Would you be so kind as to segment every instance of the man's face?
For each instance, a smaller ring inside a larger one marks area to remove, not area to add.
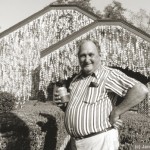
[[[99,56],[97,48],[95,44],[91,41],[86,41],[81,45],[80,50],[78,55],[79,59],[79,62],[83,72],[87,75],[88,75],[95,71],[95,70],[98,66],[100,62],[100,56]]]

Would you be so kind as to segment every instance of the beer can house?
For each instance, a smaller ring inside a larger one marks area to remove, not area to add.
[[[80,40],[88,38],[97,40],[100,45],[101,51],[100,51],[102,62],[105,66],[117,67],[123,69],[127,68],[133,72],[138,73],[148,79],[150,76],[150,35],[123,20],[103,20],[94,14],[76,5],[50,5],[8,29],[0,34],[0,91],[7,91],[17,97],[16,106],[17,107],[24,105],[26,101],[29,101],[37,91],[43,91],[46,97],[49,84],[58,82],[60,80],[66,80],[81,70],[78,63],[77,52],[78,51],[77,44]],[[148,96],[142,108],[146,106],[146,111],[148,114],[149,98]],[[149,88],[150,83],[145,83]],[[37,77],[33,75],[38,74]]]

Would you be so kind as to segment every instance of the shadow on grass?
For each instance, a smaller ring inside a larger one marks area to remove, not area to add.
[[[56,150],[57,134],[57,130],[58,130],[57,128],[56,119],[51,115],[43,113],[40,113],[40,115],[47,119],[47,122],[45,123],[40,121],[36,123],[41,127],[41,131],[43,132],[47,132],[46,133],[44,144],[44,149],[42,150]]]

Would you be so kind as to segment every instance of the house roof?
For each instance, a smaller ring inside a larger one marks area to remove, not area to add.
[[[41,52],[41,57],[43,57],[59,48],[64,45],[70,42],[76,38],[87,32],[96,27],[102,25],[113,25],[123,27],[125,29],[126,29],[136,35],[142,38],[150,43],[150,35],[146,33],[140,29],[136,27],[125,21],[121,20],[98,20],[84,27],[78,31],[73,33],[67,37],[60,41],[55,44],[54,44],[42,51]]]
[[[96,21],[96,23],[94,23],[94,27],[95,26],[97,25],[97,20],[98,20],[98,24],[109,25],[119,25],[134,33],[136,33],[143,38],[148,41],[150,41],[150,34],[148,34],[144,31],[138,28],[123,20],[107,20],[109,19],[102,20],[95,14],[92,12],[88,11],[88,10],[76,5],[65,5],[67,4],[59,5],[53,4],[51,5],[50,5],[46,7],[32,15],[18,23],[6,30],[1,33],[0,34],[0,38],[1,38],[14,31],[28,23],[32,21],[41,16],[47,12],[51,10],[62,9],[68,9],[72,10],[73,9],[78,11],[87,16],[95,21]]]
[[[62,5],[54,4],[50,4],[50,5],[46,7],[32,15],[27,18],[16,24],[4,31],[0,33],[0,38],[1,38],[14,31],[28,23],[32,21],[41,16],[47,12],[51,10],[62,9],[68,9],[72,10],[73,9],[78,11],[87,16],[95,21],[98,20],[99,24],[109,25],[111,24],[116,25],[114,24],[119,25],[120,25],[124,27],[126,27],[126,29],[137,33],[141,33],[140,34],[144,39],[149,41],[150,37],[150,34],[148,34],[144,31],[138,28],[123,20],[111,20],[107,19],[109,20],[104,19],[106,20],[101,20],[97,15],[90,11],[89,11],[86,9],[77,5],[68,5],[64,4]]]
[[[94,20],[96,20],[100,18],[95,14],[79,6],[75,5],[56,5],[52,4],[54,5],[50,5],[46,7],[32,15],[18,23],[11,27],[1,33],[0,34],[0,38],[1,38],[14,31],[30,22],[41,16],[51,10],[63,9],[78,10],[76,11],[80,12],[85,15]]]

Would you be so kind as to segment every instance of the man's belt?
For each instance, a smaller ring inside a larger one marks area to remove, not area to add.
[[[112,129],[114,129],[114,127],[109,127],[101,131],[95,133],[91,133],[91,134],[79,137],[72,137],[76,140],[78,140],[88,138],[96,135],[99,134],[106,132]]]

